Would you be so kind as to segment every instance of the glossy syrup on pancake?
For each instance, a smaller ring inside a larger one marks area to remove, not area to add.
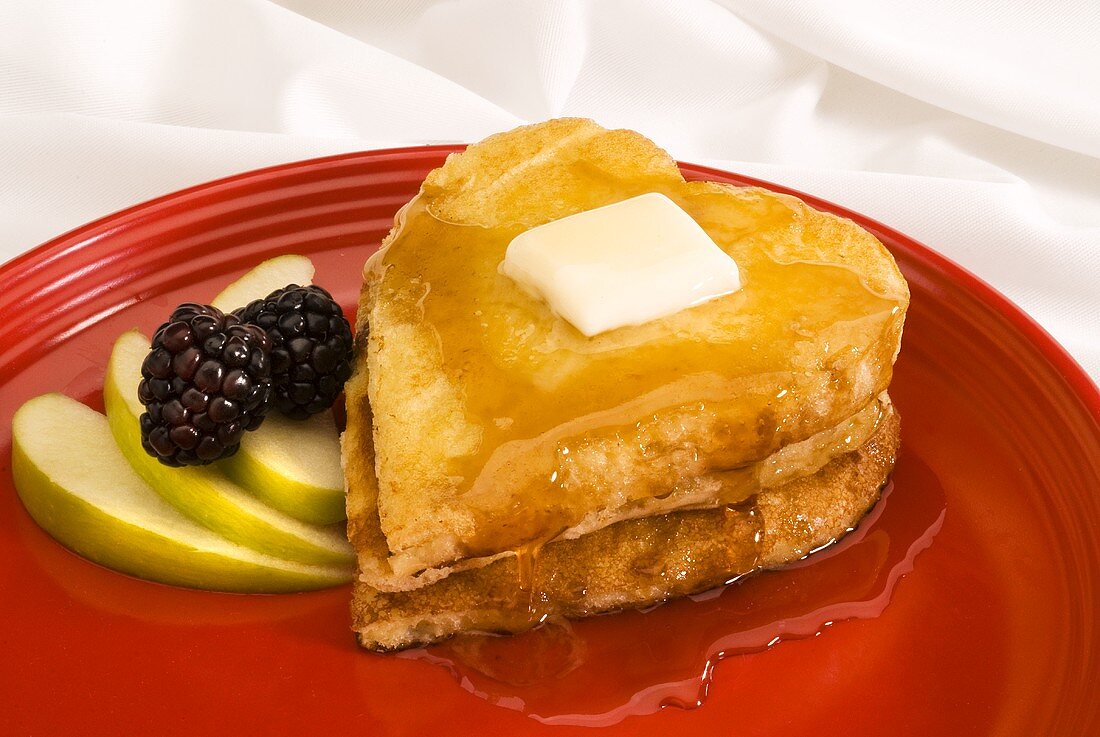
[[[557,617],[526,633],[509,637],[467,634],[441,645],[402,653],[398,657],[422,660],[447,668],[466,691],[505,708],[517,710],[545,723],[596,726],[614,724],[629,716],[651,713],[665,707],[694,708],[704,704],[716,664],[725,657],[762,652],[782,641],[817,636],[844,619],[870,619],[884,614],[896,584],[912,569],[916,556],[931,544],[946,514],[944,491],[932,471],[913,455],[904,453],[881,501],[853,533],[828,548],[776,571],[746,577],[720,589],[650,609],[570,622]]]
[[[659,455],[670,440],[646,436],[640,420],[655,423],[689,412],[714,416],[723,433],[712,453],[699,453],[696,473],[735,470],[797,439],[813,397],[846,395],[858,360],[889,367],[897,341],[882,338],[901,330],[903,301],[895,295],[882,294],[844,265],[785,259],[785,235],[795,229],[799,211],[780,198],[746,193],[735,200],[699,183],[609,180],[605,173],[591,172],[575,189],[584,195],[570,209],[590,209],[647,191],[662,191],[684,208],[739,265],[745,285],[741,291],[654,322],[587,339],[496,270],[511,239],[532,223],[458,224],[439,219],[418,197],[399,215],[393,236],[371,267],[380,274],[379,294],[410,323],[429,327],[437,339],[439,367],[461,394],[465,419],[476,430],[477,441],[447,459],[446,476],[456,481],[463,506],[481,513],[477,533],[466,540],[465,554],[474,557],[547,540],[547,531],[571,527],[589,511],[592,484],[571,475],[572,461],[585,442],[600,436],[623,438]],[[626,503],[667,493],[679,476],[628,487]],[[723,422],[729,416],[760,418],[752,423]],[[746,485],[739,497],[722,500],[737,503],[755,491]],[[545,467],[528,467],[542,457]]]

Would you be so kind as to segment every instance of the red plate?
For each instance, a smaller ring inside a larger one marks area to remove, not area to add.
[[[393,214],[451,149],[429,147],[348,155],[282,166],[206,184],[132,208],[67,234],[2,267],[0,282],[0,592],[0,734],[520,734],[571,731],[532,719],[519,705],[549,721],[604,723],[611,734],[916,734],[1085,735],[1099,730],[1100,649],[1097,606],[1100,569],[1100,392],[1069,356],[1015,306],[965,271],[894,230],[809,196],[814,206],[850,217],[875,233],[893,251],[914,293],[892,394],[903,416],[903,451],[889,499],[848,541],[798,569],[756,577],[718,596],[576,625],[584,663],[559,679],[515,685],[516,649],[459,668],[468,678],[462,687],[447,669],[420,659],[378,656],[358,651],[348,631],[347,588],[294,596],[250,597],[194,592],[138,581],[97,567],[68,552],[37,528],[20,505],[10,482],[10,417],[23,400],[56,389],[98,407],[105,362],[114,336],[135,325],[149,331],[179,301],[207,298],[260,259],[291,251],[311,255],[318,265],[317,280],[353,307],[362,263],[390,226]],[[623,708],[624,695],[679,679],[696,691],[711,673],[704,656],[725,649],[703,707],[627,716],[682,699],[667,685]],[[748,178],[687,165],[688,177],[760,185]],[[766,648],[774,634],[789,638],[819,633]]]

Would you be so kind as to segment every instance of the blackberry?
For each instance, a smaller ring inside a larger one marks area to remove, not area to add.
[[[305,419],[332,406],[351,373],[352,341],[350,326],[340,307],[326,290],[318,286],[301,286],[291,284],[234,312],[243,322],[258,326],[266,332],[272,343],[271,358],[275,405],[282,413],[293,419]]]
[[[244,432],[258,428],[272,404],[270,342],[263,330],[241,323],[235,315],[226,315],[214,307],[185,302],[179,306],[153,336],[149,353],[142,364],[139,397],[146,410],[140,417],[142,444],[146,452],[168,466],[203,465],[236,452]]]

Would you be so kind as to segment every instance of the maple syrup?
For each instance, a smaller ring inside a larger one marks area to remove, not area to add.
[[[594,208],[646,192],[662,192],[688,212],[739,265],[744,286],[740,291],[661,319],[587,338],[497,270],[510,239],[537,222],[452,223],[437,217],[422,193],[402,210],[392,236],[367,265],[388,320],[428,330],[431,359],[447,381],[442,393],[457,426],[438,474],[454,487],[454,494],[436,489],[420,505],[438,504],[437,520],[463,519],[451,529],[463,557],[478,557],[516,548],[555,529],[570,529],[595,511],[620,508],[664,494],[678,479],[761,461],[784,446],[834,426],[856,413],[888,385],[907,297],[861,275],[837,255],[832,263],[791,259],[793,241],[831,255],[838,231],[806,223],[806,211],[793,201],[756,190],[728,190],[704,183],[685,183],[676,175],[617,178],[574,162],[575,188],[563,214]],[[576,458],[617,444],[661,459],[683,450],[665,478],[658,470],[630,481],[595,479]],[[408,545],[383,518],[396,569],[407,564],[400,557]],[[708,442],[677,445],[667,428],[692,427]],[[443,561],[417,558],[415,550],[406,567],[414,571]],[[381,418],[377,433],[390,432]],[[889,259],[885,252],[863,259]]]
[[[945,494],[934,474],[917,457],[905,456],[878,504],[846,538],[778,570],[735,578],[725,587],[641,611],[630,611],[572,622],[553,617],[527,633],[508,637],[467,633],[441,645],[402,653],[399,657],[422,660],[448,669],[462,688],[479,697],[547,723],[597,726],[612,724],[628,716],[650,713],[665,707],[696,708],[705,702],[717,662],[727,657],[762,652],[782,642],[820,635],[829,627],[851,618],[870,619],[882,615],[899,580],[913,570],[917,555],[931,544],[945,519]]]

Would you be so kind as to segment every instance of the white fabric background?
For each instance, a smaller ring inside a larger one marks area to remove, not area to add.
[[[1100,5],[1094,0],[923,0],[421,0],[372,2],[348,0],[5,0],[0,3],[0,262],[93,218],[174,189],[251,168],[337,152],[428,142],[470,141],[523,122],[563,115],[582,115],[644,132],[677,156],[781,182],[859,210],[916,237],[979,274],[1028,310],[1096,376],[1100,375],[1100,43]]]

